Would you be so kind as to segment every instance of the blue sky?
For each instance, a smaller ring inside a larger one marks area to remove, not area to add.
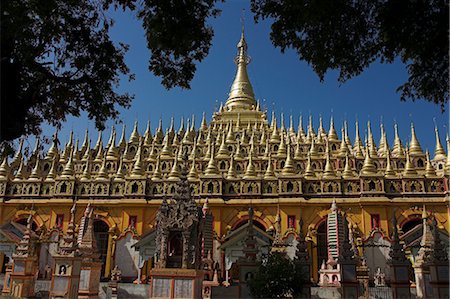
[[[136,95],[129,110],[121,109],[120,120],[127,124],[127,133],[130,134],[134,121],[138,120],[141,133],[150,119],[153,134],[161,116],[164,128],[169,126],[171,117],[175,117],[175,124],[178,129],[181,116],[189,117],[195,113],[198,126],[203,111],[209,120],[215,108],[225,101],[235,73],[233,59],[236,54],[236,45],[240,37],[242,8],[246,8],[245,32],[252,61],[248,68],[249,74],[256,96],[270,112],[273,108],[278,115],[283,111],[287,120],[290,113],[294,115],[294,124],[297,128],[299,113],[303,114],[305,128],[308,115],[312,115],[317,129],[319,114],[323,116],[326,129],[332,112],[339,133],[343,121],[348,120],[350,137],[354,140],[354,122],[357,118],[360,123],[360,134],[364,136],[366,121],[371,120],[376,141],[379,141],[379,125],[382,118],[387,131],[389,144],[393,144],[393,125],[395,120],[398,124],[402,140],[405,144],[410,138],[410,121],[414,121],[416,132],[423,149],[428,148],[433,154],[435,144],[433,119],[435,119],[441,134],[441,142],[445,141],[445,132],[448,121],[448,112],[442,114],[439,106],[424,101],[410,102],[401,102],[395,90],[407,79],[406,67],[401,63],[387,64],[374,63],[362,74],[341,85],[337,81],[337,72],[330,72],[322,83],[309,65],[299,60],[294,50],[283,54],[271,44],[269,37],[270,21],[264,21],[255,25],[247,1],[228,1],[220,6],[222,13],[217,19],[209,20],[215,31],[213,45],[207,58],[197,65],[197,72],[191,84],[191,90],[173,89],[168,91],[160,83],[160,79],[148,71],[149,51],[146,47],[146,40],[139,20],[129,12],[118,11],[111,14],[117,20],[111,32],[114,40],[124,42],[130,45],[126,60],[131,70],[136,76],[136,80],[130,82],[123,80],[119,89]],[[83,139],[85,129],[89,128],[91,139],[95,142],[98,135],[93,123],[83,114],[80,118],[69,118],[63,126],[60,135],[61,144],[65,143],[72,128],[76,138]],[[45,124],[43,130],[45,135],[52,135],[55,129]],[[109,121],[104,136],[104,140],[108,138],[113,121]],[[118,125],[119,133],[122,125]]]

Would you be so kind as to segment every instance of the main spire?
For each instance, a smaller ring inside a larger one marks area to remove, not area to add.
[[[241,38],[237,46],[238,50],[238,54],[235,59],[235,63],[237,64],[237,70],[235,78],[230,90],[229,96],[226,103],[226,108],[233,110],[252,110],[256,108],[256,103],[252,86],[248,77],[247,66],[250,62],[250,58],[247,54],[247,44],[245,39],[244,30],[242,30]]]

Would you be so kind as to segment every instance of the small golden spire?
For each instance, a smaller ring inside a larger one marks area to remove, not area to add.
[[[81,177],[81,181],[87,181],[91,179],[91,169],[90,158],[89,156],[86,160],[84,169]]]
[[[119,159],[117,171],[115,176],[116,180],[117,178],[121,179],[125,177],[125,173],[123,167],[124,169],[123,164],[123,159],[121,155],[119,158]]]
[[[295,135],[295,132],[293,124],[293,118],[292,114],[290,114],[290,118],[289,133],[291,135]]]
[[[206,132],[208,128],[208,127],[206,119],[205,112],[203,112],[201,124],[200,129],[201,132]]]
[[[318,135],[320,135],[321,139],[327,138],[326,137],[327,135],[325,130],[323,126],[323,122],[322,115],[319,115],[319,124]]]
[[[155,134],[155,138],[159,144],[160,144],[164,137],[164,134],[162,124],[162,120],[160,117],[159,122],[159,124],[157,130]]]
[[[311,162],[311,155],[312,154],[308,153],[306,169],[305,170],[304,178],[309,179],[315,179],[316,177],[316,175],[312,167]]]
[[[225,143],[225,133],[222,133],[221,140],[221,142],[219,150],[217,154],[216,158],[221,159],[225,159],[229,158],[229,152],[227,147]]]
[[[24,168],[24,161],[23,157],[21,157],[19,167],[16,174],[13,181],[22,180],[26,177],[24,177],[25,173]]]
[[[104,153],[104,151],[103,146],[99,146],[97,154],[94,160],[95,162],[99,162],[103,161]]]
[[[94,148],[94,152],[96,153],[101,149],[99,148],[103,149],[102,132],[103,131],[99,131],[99,135],[95,146]]]
[[[146,146],[150,146],[152,144],[153,138],[151,131],[150,120],[148,120],[147,125],[146,131],[144,133],[144,145]]]
[[[331,115],[330,120],[330,126],[328,136],[328,140],[331,141],[338,141],[338,138],[336,130],[334,124],[333,115]],[[344,139],[344,134],[342,138]]]
[[[373,161],[370,155],[369,148],[370,147],[366,146],[366,153],[364,162],[363,166],[361,170],[361,174],[364,175],[371,175],[376,174],[377,170]]]
[[[162,178],[162,176],[160,168],[160,156],[158,156],[157,155],[155,168],[151,179],[153,181],[160,181]]]
[[[269,140],[266,140],[265,150],[264,152],[264,156],[262,157],[267,158],[271,155]]]
[[[345,166],[342,175],[344,178],[345,179],[354,177],[354,174],[351,168],[349,158],[348,152],[345,157]]]
[[[214,157],[214,145],[211,145],[211,152],[209,161],[207,167],[205,171],[205,175],[210,176],[214,176],[219,174],[218,171],[216,163]]]
[[[271,155],[269,154],[267,167],[264,175],[264,179],[276,179],[276,178],[273,167],[273,163],[271,157]]]
[[[243,177],[244,179],[248,179],[255,178],[256,175],[253,163],[252,155],[250,154],[249,153],[248,159],[248,163],[246,169],[246,170]]]
[[[108,173],[106,167],[106,157],[104,157],[100,168],[97,175],[96,180],[104,180],[108,179]]]
[[[187,177],[189,181],[193,181],[198,180],[199,177],[196,166],[196,162],[195,157],[192,161],[190,170],[187,176]]]
[[[119,153],[118,154],[118,150],[116,147],[116,133],[115,130],[112,134],[111,140],[109,144],[110,144],[107,152],[106,157],[109,160],[114,160],[118,159]]]
[[[409,152],[411,155],[423,155],[423,151],[417,138],[416,135],[413,122],[412,124],[411,122],[411,139],[410,143]]]
[[[345,132],[344,125],[341,130],[342,138],[340,148],[338,153],[337,156],[342,157],[344,157],[348,155],[349,151],[347,144],[345,141]]]
[[[113,137],[115,137],[115,127],[113,126],[112,125],[111,130],[110,136],[108,142],[106,146],[106,148],[110,148],[110,147],[113,142]],[[115,143],[114,144],[115,146]]]
[[[437,126],[435,126],[436,144],[434,156],[434,159],[432,160],[442,160],[446,158],[446,154],[444,149],[441,143]]]
[[[127,142],[126,144],[126,125],[124,124],[122,128],[122,131],[120,140],[118,145],[121,150],[124,150],[126,146]]]
[[[304,142],[306,138],[305,132],[303,128],[303,119],[301,114],[300,113],[299,119],[299,123],[298,127],[297,138],[298,142]]]
[[[55,155],[52,160],[51,168],[50,169],[46,177],[46,181],[53,181],[57,175],[56,164],[57,163],[59,159],[57,155]]]
[[[287,151],[286,152],[285,137],[283,133],[282,134],[280,137],[280,142],[277,153],[277,157],[282,158],[286,157]]]
[[[230,110],[252,110],[256,107],[256,102],[254,98],[254,94],[252,86],[248,77],[247,70],[247,65],[250,61],[250,59],[247,55],[247,44],[245,40],[244,32],[242,31],[241,38],[237,46],[238,50],[238,54],[234,61],[237,65],[237,70],[235,78],[230,91],[229,96],[226,103],[226,107]]]
[[[86,142],[86,145],[84,153],[82,159],[82,161],[87,161],[85,160],[90,159],[91,151],[90,144],[90,140],[89,138]]]
[[[386,163],[385,176],[388,177],[396,176],[396,174],[391,164],[391,155],[388,147],[386,151],[385,150],[386,156]],[[386,148],[386,145],[385,146]]]
[[[282,111],[281,116],[281,124],[280,128],[282,133],[284,133],[286,131],[285,126],[284,118],[284,114]]]
[[[289,144],[287,147],[287,157],[285,163],[285,164],[282,170],[282,174],[287,176],[290,175],[294,175],[296,174],[291,155],[291,148]]]
[[[354,146],[353,148],[355,152],[362,151],[360,150],[364,147],[362,141],[360,137],[359,130],[359,124],[357,120],[355,123],[355,137]]]
[[[417,175],[417,172],[414,167],[412,163],[411,163],[409,151],[410,150],[406,149],[406,161],[405,168],[403,172],[403,175],[406,176],[413,176]]]
[[[169,131],[169,136],[171,140],[173,138],[175,134],[174,123],[174,117],[172,116],[171,118],[169,130],[168,133]]]
[[[378,149],[378,153],[379,155],[383,155],[385,143],[387,139],[383,123],[381,121],[380,126],[380,139]]]
[[[297,139],[294,155],[294,159],[297,160],[303,159],[302,158],[302,153],[300,145],[300,143]]]
[[[81,147],[80,152],[83,153],[85,152],[87,147],[88,147],[89,136],[89,132],[88,129],[86,129],[85,136],[83,143]]]
[[[226,177],[226,179],[230,180],[231,179],[236,179],[236,173],[234,165],[234,154],[231,154],[230,161],[230,163],[228,171]]]
[[[139,145],[135,158],[135,162],[132,169],[131,176],[142,176],[144,171],[142,163],[142,151],[143,141],[140,137],[139,144]]]
[[[392,153],[394,157],[404,157],[404,148],[400,139],[398,131],[398,126],[396,122],[394,125],[394,136],[395,134],[394,140],[394,144],[393,148]]]
[[[180,143],[179,138],[177,134],[174,134],[173,140],[172,143],[172,147],[176,148],[183,143]]]
[[[351,141],[349,137],[348,128],[348,124],[346,120],[344,122],[345,137],[345,141],[346,143],[350,150],[351,149],[353,148]]]
[[[3,160],[0,166],[0,179],[4,179],[7,178],[9,170],[8,158],[6,154],[3,158]]]
[[[446,138],[447,146],[447,153],[448,153],[445,166],[444,169],[445,169],[445,173],[447,176],[450,172],[450,140],[448,136],[448,134]]]
[[[168,180],[178,180],[180,177],[180,173],[178,169],[178,159],[177,155],[175,155],[173,164],[170,172],[168,176]]]
[[[268,140],[267,138],[266,131],[267,130],[262,130],[262,132],[260,140],[260,145],[263,146],[265,145]]]
[[[62,177],[72,177],[74,174],[73,156],[73,150],[71,150],[69,154],[69,158],[62,172]]]
[[[140,136],[138,130],[138,121],[136,120],[134,124],[134,127],[129,140],[129,143],[139,143]]]
[[[50,160],[54,157],[59,155],[58,146],[59,141],[58,138],[58,131],[56,131],[53,136],[52,144],[46,155],[46,160]],[[20,151],[17,151],[21,153],[21,149],[19,146]],[[13,161],[12,164],[13,164],[15,160],[13,157]],[[23,142],[22,140],[21,142]]]
[[[426,163],[425,176],[428,177],[436,177],[436,171],[434,167],[432,165],[430,160],[430,156],[428,150],[426,152]]]
[[[311,145],[309,151],[309,156],[310,154],[313,158],[314,157],[318,155],[318,151],[315,144],[314,138],[312,138],[311,141]]]
[[[322,178],[327,179],[337,178],[333,168],[332,164],[330,160],[330,155],[328,143],[327,142],[326,153],[326,162]]]
[[[40,160],[38,155],[36,158],[36,161],[29,178],[31,180],[36,180],[40,179]],[[1,173],[0,176],[1,178]]]
[[[164,137],[163,143],[163,147],[161,151],[161,156],[164,157],[172,157],[173,154],[172,153],[171,145],[169,141],[169,135],[167,132],[166,135]]]
[[[306,138],[307,142],[312,142],[312,139],[314,139],[316,135],[314,129],[313,124],[312,117],[310,114],[309,119],[309,121],[307,129],[307,134]]]

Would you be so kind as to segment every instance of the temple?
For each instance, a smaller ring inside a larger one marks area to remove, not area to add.
[[[354,277],[346,278],[339,268],[365,266],[370,284],[383,280],[399,288],[414,286],[416,278],[434,274],[433,265],[424,262],[425,253],[420,244],[432,247],[436,239],[441,250],[448,257],[449,207],[450,141],[447,136],[447,153],[443,148],[437,128],[435,154],[423,150],[411,123],[409,144],[403,144],[395,124],[395,137],[391,145],[382,124],[379,143],[374,140],[371,123],[367,123],[365,141],[361,139],[358,122],[352,140],[347,123],[343,123],[339,136],[332,117],[327,130],[319,116],[318,128],[310,115],[305,130],[301,114],[296,130],[292,114],[285,125],[285,115],[268,114],[256,99],[247,71],[250,62],[247,43],[243,32],[237,47],[237,71],[226,102],[213,114],[209,123],[204,113],[198,127],[193,116],[176,129],[173,119],[166,131],[161,121],[153,134],[149,123],[145,132],[139,132],[137,121],[129,136],[124,125],[120,133],[113,127],[107,140],[100,131],[96,143],[92,142],[89,131],[81,142],[69,135],[64,147],[60,143],[63,139],[55,133],[51,146],[45,153],[40,151],[39,138],[33,152],[27,158],[22,151],[23,139],[12,160],[2,154],[0,164],[0,236],[0,264],[3,272],[16,277],[10,266],[24,247],[25,242],[34,242],[21,257],[35,269],[37,279],[62,279],[53,271],[67,255],[73,265],[83,264],[81,270],[90,269],[92,275],[107,279],[121,274],[121,281],[145,284],[152,280],[154,292],[163,292],[167,279],[177,280],[168,270],[177,268],[193,281],[190,289],[195,296],[201,291],[205,299],[214,294],[214,287],[244,280],[250,275],[251,263],[275,247],[292,259],[299,255],[309,270],[309,284],[333,287],[353,287]],[[393,277],[392,268],[406,266],[402,254],[413,267],[416,260],[426,264],[426,270],[402,280]],[[85,285],[86,298],[92,298],[90,285]],[[75,229],[79,234],[78,246],[74,245]],[[203,289],[197,289],[199,281],[203,283]],[[61,252],[62,241],[66,252]],[[90,233],[83,237],[87,227]]]

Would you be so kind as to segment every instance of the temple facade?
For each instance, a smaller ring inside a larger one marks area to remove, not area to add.
[[[207,262],[211,276],[219,276],[219,280],[238,278],[238,260],[243,257],[250,210],[254,237],[260,255],[276,240],[290,256],[295,257],[298,235],[302,230],[311,267],[311,280],[318,284],[321,265],[332,258],[326,246],[336,246],[339,231],[332,236],[329,227],[338,222],[333,212],[345,213],[349,230],[349,238],[356,253],[367,262],[371,281],[382,273],[388,282],[390,275],[387,263],[393,230],[390,220],[393,216],[398,220],[399,235],[408,257],[413,265],[418,253],[423,232],[422,213],[432,214],[444,244],[448,244],[449,220],[449,190],[450,158],[443,147],[436,127],[436,147],[432,157],[422,149],[412,124],[409,144],[403,144],[395,126],[395,140],[390,145],[382,125],[379,143],[374,140],[371,124],[367,123],[367,137],[362,141],[357,122],[355,135],[351,139],[346,122],[338,135],[332,117],[329,128],[324,129],[321,117],[317,128],[310,115],[305,129],[300,115],[298,129],[294,128],[292,115],[285,125],[284,116],[268,115],[256,100],[247,72],[248,58],[246,41],[243,33],[238,44],[237,71],[228,98],[208,123],[204,114],[198,127],[194,116],[176,128],[173,119],[168,130],[164,130],[161,120],[155,133],[151,132],[149,124],[145,133],[139,132],[137,122],[128,137],[124,126],[120,134],[113,128],[108,139],[100,131],[95,145],[90,139],[88,131],[83,141],[74,140],[71,134],[63,147],[61,137],[56,134],[47,152],[40,152],[39,140],[31,156],[25,157],[21,146],[11,161],[2,156],[0,168],[0,253],[0,263],[4,271],[27,225],[40,240],[37,246],[39,261],[38,278],[48,277],[47,271],[54,267],[55,240],[68,230],[73,202],[78,206],[73,222],[79,224],[87,205],[92,206],[93,228],[104,278],[110,277],[112,269],[117,266],[121,270],[123,280],[146,282],[153,268],[188,263],[187,255],[180,250],[187,241],[174,233],[168,251],[158,255],[161,237],[156,231],[159,206],[176,195],[182,169],[186,169],[186,175],[193,202],[208,210],[202,239],[196,243],[202,249],[195,251]],[[32,224],[26,223],[31,216]],[[447,137],[447,152],[450,144]]]

